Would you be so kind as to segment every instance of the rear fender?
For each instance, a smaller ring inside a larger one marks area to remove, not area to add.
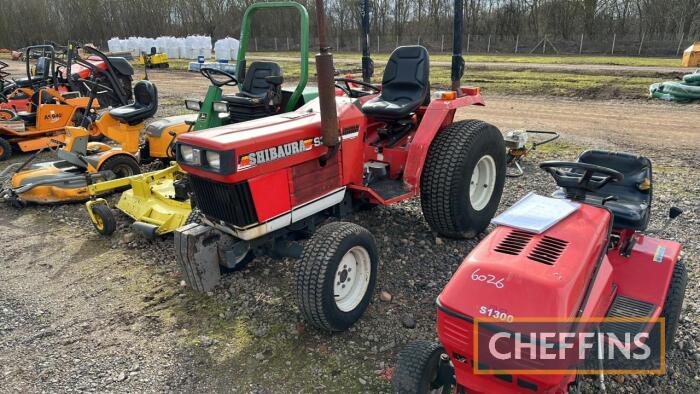
[[[451,100],[433,100],[427,108],[420,123],[409,149],[404,176],[404,182],[408,184],[415,193],[419,191],[420,182],[423,166],[429,150],[430,145],[439,131],[453,123],[454,116],[457,109],[466,106],[472,105],[485,106],[483,98],[479,95],[467,95]]]
[[[89,167],[89,172],[94,173],[102,170],[104,163],[109,159],[113,157],[120,156],[125,156],[137,161],[139,161],[131,154],[122,150],[113,149],[111,150],[98,153],[98,159],[95,165]]]

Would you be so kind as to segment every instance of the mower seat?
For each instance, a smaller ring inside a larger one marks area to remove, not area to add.
[[[240,92],[233,95],[223,95],[221,100],[228,103],[230,118],[232,122],[237,122],[255,119],[268,116],[272,113],[278,112],[282,99],[281,87],[282,81],[282,73],[278,64],[271,62],[253,62],[246,72],[244,81],[240,87]],[[272,81],[267,77],[280,77],[276,80]]]
[[[22,88],[27,88],[33,85],[34,84],[38,84],[45,79],[41,76],[32,76],[30,80],[30,78],[20,78],[15,80],[17,87]]]
[[[422,105],[428,103],[430,98],[429,69],[429,55],[427,49],[422,46],[400,46],[393,51],[388,62],[383,75],[381,92],[379,96],[366,102],[362,107],[362,111],[367,115],[386,120],[399,120],[407,117]]]
[[[156,113],[158,106],[157,87],[149,81],[142,80],[136,83],[134,87],[134,92],[135,102],[132,104],[116,108],[109,111],[110,115],[119,121],[130,125],[134,125],[142,122],[146,119],[151,117]]]
[[[610,168],[620,172],[624,175],[624,180],[620,182],[612,182],[604,186],[595,193],[596,197],[603,198],[614,196],[617,200],[605,202],[605,206],[611,210],[614,216],[613,227],[617,229],[630,229],[638,231],[645,230],[649,222],[652,197],[652,162],[647,158],[630,154],[595,150],[585,151],[578,159],[579,162],[597,165]]]
[[[275,84],[268,82],[267,77],[274,76],[282,76],[281,70],[278,64],[271,62],[256,62],[251,63],[245,74],[245,78],[240,88],[240,92],[233,95],[226,95],[222,96],[222,100],[234,105],[256,106],[265,104],[266,98],[279,89],[281,84]]]

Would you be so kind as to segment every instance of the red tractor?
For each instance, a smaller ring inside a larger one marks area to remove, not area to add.
[[[437,331],[441,344],[423,341],[411,343],[400,354],[392,383],[394,393],[426,393],[434,389],[444,392],[511,393],[527,392],[566,393],[577,381],[577,369],[568,374],[518,373],[476,373],[480,370],[496,369],[475,352],[477,340],[483,343],[482,320],[505,330],[517,319],[566,320],[573,319],[597,323],[594,329],[605,334],[603,343],[612,341],[610,333],[621,329],[647,336],[646,346],[655,343],[669,350],[678,327],[687,279],[685,267],[680,259],[681,245],[675,242],[643,235],[649,221],[652,198],[652,165],[647,158],[629,154],[600,151],[587,151],[575,162],[544,162],[540,166],[552,175],[560,188],[555,194],[556,202],[567,200],[579,205],[578,209],[540,234],[504,225],[496,227],[466,258],[437,299]],[[607,371],[618,369],[601,361],[596,370]],[[672,207],[669,215],[672,220],[682,212]],[[603,374],[599,374],[600,381],[604,388]],[[665,341],[658,334],[665,331]],[[663,365],[663,351],[658,361]]]
[[[443,237],[470,238],[486,229],[499,204],[506,172],[503,137],[496,127],[478,120],[453,121],[457,109],[484,104],[478,88],[459,87],[463,66],[461,54],[461,22],[455,32],[455,51],[453,57],[452,90],[430,93],[428,50],[421,46],[403,46],[394,50],[385,69],[381,85],[343,78],[333,79],[333,62],[325,42],[322,0],[316,3],[321,51],[316,58],[319,97],[295,111],[261,119],[180,135],[176,150],[178,163],[189,175],[193,203],[203,214],[202,224],[185,226],[175,233],[176,255],[190,287],[204,292],[218,283],[221,265],[233,270],[257,255],[301,257],[297,278],[298,306],[307,320],[321,330],[344,331],[361,317],[374,294],[379,256],[375,239],[367,229],[352,223],[334,222],[316,227],[329,216],[342,217],[352,210],[369,205],[389,205],[420,196],[424,216],[432,229]],[[310,237],[303,250],[296,240]],[[237,70],[242,79],[246,69]]]

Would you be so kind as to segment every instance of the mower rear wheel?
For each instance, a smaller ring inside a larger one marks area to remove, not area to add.
[[[137,161],[133,157],[122,154],[114,156],[107,159],[102,165],[99,170],[102,171],[112,171],[117,179],[120,178],[136,175],[141,173],[141,171]]]
[[[667,351],[671,348],[674,342],[674,338],[678,328],[680,316],[685,295],[685,291],[687,283],[687,272],[683,261],[679,260],[675,265],[669,285],[667,296],[660,317],[665,318],[665,344]],[[650,337],[655,338],[656,336],[652,334]]]
[[[505,181],[506,170],[504,141],[499,129],[490,124],[477,120],[467,120],[454,123],[439,132],[431,144],[425,163],[421,178],[421,204],[424,216],[432,229],[441,235],[453,238],[470,238],[483,231],[489,224],[499,205]]]
[[[116,229],[116,220],[111,210],[107,205],[103,204],[97,204],[92,207],[92,211],[94,215],[94,219],[93,224],[97,231],[101,234],[107,236],[113,234]]]
[[[454,373],[447,361],[441,361],[441,357],[445,352],[442,346],[436,343],[427,341],[416,341],[409,344],[399,353],[397,364],[392,381],[392,393],[397,394],[451,393],[453,376],[446,376]]]
[[[0,121],[12,121],[21,119],[19,117],[14,111],[6,109],[0,109]]]
[[[9,159],[12,154],[12,147],[10,143],[6,140],[2,138],[0,138],[0,161],[3,161]]]
[[[299,308],[307,320],[317,328],[328,331],[345,331],[361,317],[367,308],[372,298],[376,282],[379,255],[374,237],[368,230],[356,224],[344,222],[335,222],[323,226],[315,233],[304,248],[296,282]]]

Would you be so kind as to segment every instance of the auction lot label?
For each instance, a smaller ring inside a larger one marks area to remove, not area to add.
[[[516,318],[511,321],[489,318],[474,319],[474,374],[601,374],[665,374],[665,330],[664,319],[615,317],[611,318],[570,319],[548,318]]]

